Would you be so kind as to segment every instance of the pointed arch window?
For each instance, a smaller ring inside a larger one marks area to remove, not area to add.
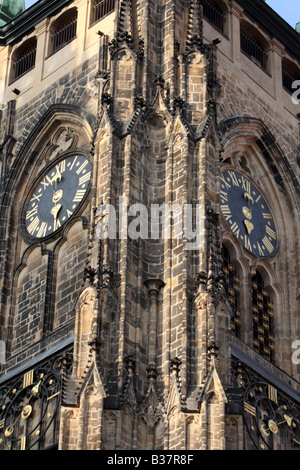
[[[254,350],[268,360],[272,362],[274,358],[274,344],[273,327],[274,305],[264,285],[264,281],[261,275],[257,272],[252,279],[252,310],[253,332],[253,342]]]
[[[234,266],[231,262],[230,254],[227,248],[223,244],[222,249],[222,254],[223,270],[225,277],[224,287],[227,297],[232,309],[233,313],[231,320],[231,329],[233,336],[240,337],[241,326],[239,304],[239,295],[240,289],[239,278],[237,274],[236,270]]]

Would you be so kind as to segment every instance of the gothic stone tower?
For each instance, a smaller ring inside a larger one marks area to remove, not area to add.
[[[298,108],[282,77],[299,78],[299,34],[285,24],[262,0],[250,2],[227,0],[71,0],[40,1],[3,28],[1,43],[3,91],[1,143],[1,306],[0,449],[117,450],[300,449],[300,371],[293,346],[300,337],[298,311],[300,254],[299,249]]]

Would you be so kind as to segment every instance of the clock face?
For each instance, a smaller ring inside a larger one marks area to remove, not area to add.
[[[260,257],[267,257],[272,256],[275,252],[277,244],[277,236],[275,223],[267,203],[262,195],[254,184],[247,178],[239,172],[232,170],[224,170],[221,175],[220,200],[222,213],[230,229],[245,249],[255,256]]]
[[[56,163],[45,175],[41,177],[32,194],[26,208],[25,219],[25,224],[27,232],[33,237],[40,239],[50,235],[55,232],[67,222],[70,217],[75,214],[88,189],[91,176],[91,165],[88,159],[82,155],[72,155]]]
[[[14,381],[5,393],[0,403],[0,450],[27,450],[32,449],[36,450],[50,448],[57,444],[57,427],[56,418],[59,407],[61,390],[60,383],[60,377],[54,370],[46,368],[37,368],[26,373]]]
[[[262,381],[257,381],[249,384],[244,393],[243,416],[246,429],[251,441],[247,447],[254,447],[258,450],[300,450],[300,427],[299,416],[300,408],[296,403],[282,394],[274,386]]]

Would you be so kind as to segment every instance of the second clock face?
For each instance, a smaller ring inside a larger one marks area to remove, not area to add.
[[[46,175],[41,178],[35,188],[27,206],[25,216],[25,224],[27,232],[33,237],[38,238],[43,238],[55,232],[67,222],[70,217],[74,214],[86,194],[91,176],[91,165],[88,159],[82,155],[72,155],[60,161],[48,171]]]
[[[247,178],[239,172],[231,170],[224,170],[221,175],[220,201],[222,214],[231,230],[240,243],[253,255],[259,257],[265,257],[272,256],[275,252],[277,244],[277,236],[275,224],[269,207],[262,195],[254,184]]]

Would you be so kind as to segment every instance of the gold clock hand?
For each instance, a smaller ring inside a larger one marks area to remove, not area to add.
[[[268,436],[269,434],[268,430],[269,431],[276,434],[278,431],[278,427],[282,424],[287,423],[289,427],[290,425],[291,427],[292,420],[293,418],[285,414],[284,415],[284,420],[278,423],[277,423],[273,420],[269,420],[268,425],[270,427],[266,428],[264,424],[263,426],[262,424],[261,429],[264,434]]]
[[[57,205],[56,205],[52,208],[51,213],[53,216],[55,221],[57,218],[58,212],[59,212],[62,206],[59,204]]]
[[[52,179],[51,182],[52,185],[54,181],[55,185],[57,184],[57,181],[61,181],[62,177],[62,176],[57,166],[56,169],[56,173]]]
[[[23,408],[21,412],[17,417],[13,424],[9,425],[6,429],[5,432],[5,436],[8,437],[13,433],[15,425],[22,416],[23,419],[27,419],[30,415],[32,411],[32,408],[30,404],[29,406],[29,403],[32,397],[37,395],[38,394],[40,385],[42,381],[42,379],[32,388],[31,392],[32,392],[26,404]]]

